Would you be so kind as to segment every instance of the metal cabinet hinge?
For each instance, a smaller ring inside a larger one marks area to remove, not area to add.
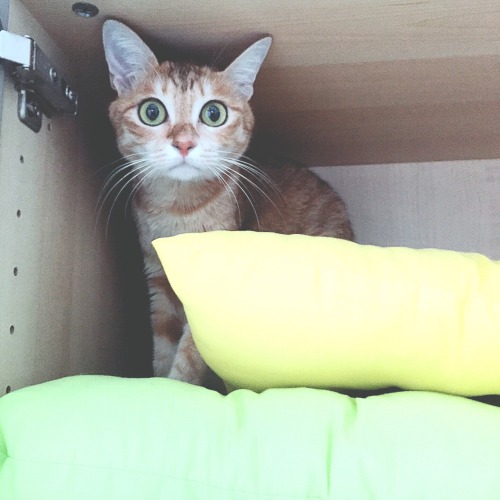
[[[15,34],[2,30],[0,25],[0,62],[5,62],[10,68],[9,72],[13,77],[18,95],[18,116],[20,121],[36,132],[40,130],[42,123],[42,113],[49,117],[57,113],[76,115],[78,107],[78,94],[66,81],[33,39]]]

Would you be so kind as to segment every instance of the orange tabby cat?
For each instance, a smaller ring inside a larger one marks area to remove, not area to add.
[[[155,238],[174,235],[179,233],[218,230],[254,230],[329,236],[352,239],[352,232],[343,202],[331,188],[307,169],[289,165],[257,166],[244,156],[251,138],[254,120],[249,101],[253,93],[253,83],[271,45],[271,38],[260,39],[245,51],[224,71],[187,64],[165,62],[160,65],[152,52],[135,33],[118,21],[106,21],[103,30],[104,47],[112,86],[119,95],[110,107],[110,117],[116,132],[118,147],[130,167],[125,179],[134,185],[133,211],[144,256],[144,268],[149,290],[151,319],[153,331],[153,366],[155,375],[169,377],[197,384],[203,383],[207,368],[194,345],[182,306],[170,287],[151,244]]]

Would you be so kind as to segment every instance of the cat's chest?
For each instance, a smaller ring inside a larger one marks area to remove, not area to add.
[[[199,207],[195,210],[180,212],[174,209],[162,207],[146,209],[136,205],[134,209],[134,216],[141,245],[145,254],[153,254],[151,242],[157,238],[173,236],[178,234],[194,232],[203,232],[217,230],[233,230],[238,229],[237,215],[238,211],[233,201],[221,196],[221,199],[214,200]]]
[[[142,240],[148,241],[156,238],[172,236],[183,233],[190,232],[199,232],[210,223],[206,214],[200,213],[185,215],[180,215],[166,210],[156,211],[144,211],[139,209],[135,211],[135,218],[138,230]]]

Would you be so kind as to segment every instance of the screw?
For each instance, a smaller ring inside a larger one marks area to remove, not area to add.
[[[90,3],[84,2],[78,2],[72,5],[72,9],[74,13],[80,17],[87,18],[91,18],[97,16],[100,10],[94,5]]]
[[[32,116],[34,116],[38,118],[41,116],[41,112],[39,108],[37,103],[33,102],[30,105],[30,107],[28,109]]]
[[[68,86],[66,90],[66,96],[71,100],[69,101],[75,102],[77,99],[78,94],[70,87]]]
[[[55,83],[57,82],[59,77],[58,76],[57,70],[54,68],[50,68],[49,73],[50,79]]]

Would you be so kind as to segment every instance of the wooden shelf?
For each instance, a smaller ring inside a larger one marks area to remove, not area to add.
[[[106,18],[116,18],[127,23],[149,42],[172,53],[185,52],[207,62],[217,61],[223,66],[249,43],[264,34],[273,34],[274,44],[257,82],[254,104],[260,132],[271,140],[284,146],[287,153],[309,164],[321,165],[500,158],[500,5],[497,0],[434,0],[430,1],[378,0],[324,0],[273,2],[265,0],[228,0],[168,2],[153,0],[145,4],[129,0],[95,0],[101,15],[90,20],[75,17],[67,0],[22,0],[56,42],[73,60],[80,90],[86,90],[90,99],[96,102],[105,94],[108,83],[101,45],[100,28]]]

